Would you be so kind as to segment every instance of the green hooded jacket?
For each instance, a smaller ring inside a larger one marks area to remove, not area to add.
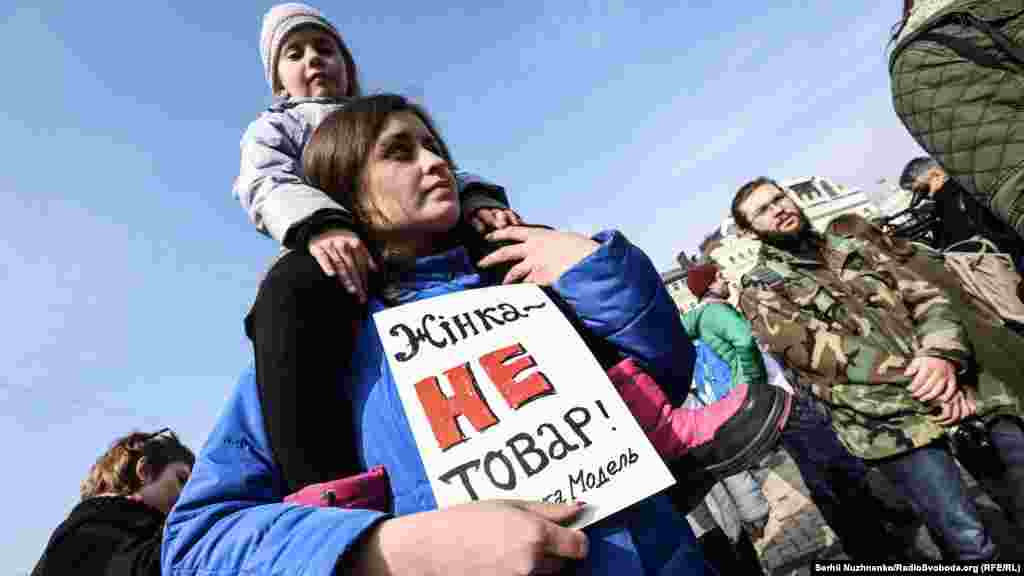
[[[918,0],[891,51],[889,68],[894,109],[912,137],[932,157],[970,194],[997,217],[1024,237],[1024,157],[1019,136],[1024,126],[1024,0]]]
[[[762,384],[767,380],[761,353],[748,321],[735,309],[724,301],[712,300],[699,305],[682,315],[682,320],[685,330],[691,339],[699,339],[706,343],[713,351],[729,365],[733,384],[745,383],[749,385]]]

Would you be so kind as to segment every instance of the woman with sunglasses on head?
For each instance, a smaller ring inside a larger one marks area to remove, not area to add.
[[[54,532],[41,558],[31,576],[82,574],[110,576],[158,576],[160,572],[160,554],[164,521],[190,475],[195,458],[190,449],[183,445],[169,428],[150,434],[134,432],[116,440],[108,450],[98,458],[81,485],[81,500],[68,517]]]

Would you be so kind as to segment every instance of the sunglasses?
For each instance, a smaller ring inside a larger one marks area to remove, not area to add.
[[[165,435],[169,438],[174,438],[175,436],[174,432],[168,427],[166,427],[140,437],[135,441],[134,445],[139,449],[146,445],[150,442],[160,437]]]

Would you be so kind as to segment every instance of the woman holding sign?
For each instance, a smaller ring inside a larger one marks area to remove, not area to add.
[[[168,521],[162,564],[166,574],[552,574],[566,569],[578,574],[703,574],[705,565],[690,528],[664,496],[648,497],[580,531],[567,526],[587,511],[582,503],[482,500],[439,510],[372,314],[399,305],[494,284],[494,279],[476,269],[459,234],[459,205],[449,152],[424,110],[400,97],[385,95],[355,100],[322,122],[304,152],[305,177],[357,216],[368,242],[389,268],[369,300],[369,313],[353,319],[351,297],[304,252],[287,253],[270,269],[247,321],[247,332],[254,343],[256,367],[245,372],[197,462],[187,489]],[[591,336],[639,362],[677,398],[685,394],[692,367],[692,347],[685,337],[674,307],[649,259],[615,231],[591,238],[540,228],[515,227],[491,233],[491,241],[514,241],[478,262],[485,269],[513,262],[504,282],[524,281],[549,286]],[[425,323],[407,331],[411,355],[421,348],[452,346],[463,328]],[[477,322],[515,321],[486,311]],[[317,501],[337,507],[302,506],[291,503]],[[460,392],[472,396],[474,382]]]

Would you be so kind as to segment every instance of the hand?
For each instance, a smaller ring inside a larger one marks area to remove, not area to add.
[[[743,527],[750,537],[752,541],[756,542],[764,537],[767,523],[767,519],[762,522],[744,522]]]
[[[554,574],[560,571],[566,560],[586,558],[588,548],[587,537],[583,532],[561,526],[577,516],[583,509],[582,503],[560,504],[505,500],[488,500],[469,503],[442,510],[420,513],[384,521],[367,535],[360,550],[354,552],[354,574],[372,574],[376,575],[409,574],[466,576],[480,574],[503,576],[534,574]]]
[[[509,271],[503,280],[503,285],[522,281],[548,286],[554,283],[564,272],[596,250],[600,244],[588,238],[578,234],[531,227],[513,226],[492,232],[485,237],[490,241],[511,240],[520,243],[499,248],[481,260],[478,265],[484,268],[507,262],[518,262]]]
[[[313,237],[308,244],[308,249],[328,276],[337,276],[346,290],[358,298],[361,305],[367,301],[369,273],[378,271],[378,266],[371,257],[364,243],[354,232],[344,229],[330,229]]]
[[[481,233],[485,233],[489,231],[502,229],[511,226],[522,225],[523,221],[515,211],[507,208],[500,208],[486,207],[475,210],[470,217],[469,221],[473,228]]]
[[[935,400],[943,404],[949,402],[957,390],[956,367],[952,362],[938,357],[921,356],[914,359],[905,371],[905,375],[914,377],[908,388],[912,396],[918,400],[924,402]]]
[[[975,394],[972,388],[967,387],[961,390],[958,390],[950,401],[941,405],[941,409],[939,414],[931,417],[933,421],[942,426],[950,426],[959,422],[977,413],[977,408]]]

